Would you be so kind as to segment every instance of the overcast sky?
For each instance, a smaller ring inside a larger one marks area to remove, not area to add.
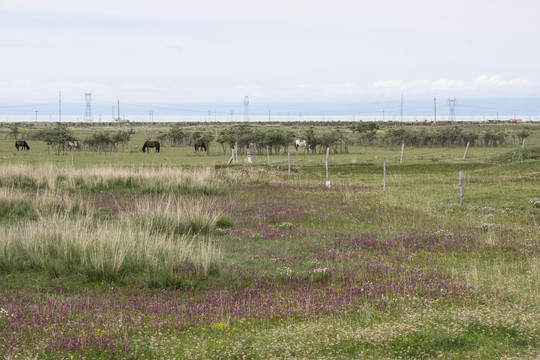
[[[0,103],[16,102],[33,103],[56,101],[60,90],[65,101],[84,101],[84,92],[93,92],[93,101],[106,102],[117,100],[147,103],[242,102],[246,94],[252,102],[331,102],[388,100],[399,98],[401,94],[408,99],[443,98],[537,97],[540,93],[540,1],[536,0],[324,0],[195,0],[106,0],[79,1],[75,0],[0,0]]]

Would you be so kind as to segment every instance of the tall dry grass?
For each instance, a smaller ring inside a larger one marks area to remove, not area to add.
[[[0,188],[6,188],[19,189],[29,191],[48,190],[54,192],[92,192],[110,189],[129,189],[136,190],[142,193],[157,194],[165,194],[169,193],[210,195],[219,192],[220,181],[210,168],[199,168],[189,170],[165,166],[156,168],[140,167],[99,167],[77,168],[58,166],[51,164],[46,164],[35,166],[23,164],[8,164],[0,166]]]
[[[200,192],[204,193],[218,184],[209,170],[190,172],[171,168],[149,169],[125,169],[95,168],[80,170],[61,168],[46,165],[35,168],[24,165],[0,167],[0,205],[9,211],[23,209],[13,215],[4,214],[0,219],[2,234],[0,238],[0,270],[6,272],[29,271],[45,271],[57,275],[77,273],[85,276],[92,280],[115,280],[125,276],[141,277],[150,284],[176,286],[219,270],[221,259],[221,249],[210,236],[222,214],[217,209],[212,200],[205,196],[196,196]],[[138,196],[127,209],[105,219],[100,218],[93,207],[93,203],[76,191],[95,189],[108,186],[144,187],[146,195]],[[183,195],[181,189],[193,189],[190,196]]]
[[[86,275],[90,280],[103,280],[112,281],[123,275],[141,276],[150,283],[165,285],[179,285],[184,280],[189,280],[194,277],[207,276],[212,270],[218,270],[221,259],[221,250],[210,238],[187,234],[179,235],[157,233],[147,226],[138,224],[128,216],[113,224],[97,223],[88,218],[74,219],[64,215],[54,214],[34,222],[26,222],[6,227],[0,243],[0,268],[4,271],[46,271],[56,275],[64,275],[70,273],[78,273]]]

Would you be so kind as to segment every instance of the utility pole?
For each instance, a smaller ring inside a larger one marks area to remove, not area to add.
[[[59,91],[59,122],[61,122],[61,91]]]
[[[245,122],[249,122],[249,108],[248,110],[249,102],[249,97],[246,95],[244,98],[244,116],[243,121]],[[232,119],[232,116],[231,117]]]

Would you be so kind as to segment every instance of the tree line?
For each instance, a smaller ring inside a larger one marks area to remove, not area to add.
[[[65,124],[57,123],[55,127],[49,128],[41,129],[33,133],[28,134],[27,138],[30,140],[39,140],[43,141],[47,144],[48,150],[58,154],[64,153],[69,142],[80,142],[74,135],[73,131]],[[87,146],[89,150],[94,151],[103,152],[118,151],[121,145],[123,151],[127,147],[132,135],[135,132],[131,129],[127,131],[110,132],[104,131],[97,132],[82,141]]]
[[[308,145],[306,152],[325,152],[327,147],[334,153],[347,153],[351,145],[366,145],[381,146],[406,144],[408,146],[464,146],[468,143],[473,146],[498,146],[511,143],[522,143],[535,130],[525,126],[511,129],[506,127],[487,125],[421,126],[405,126],[401,124],[369,122],[346,123],[348,124],[332,123],[316,125],[298,124],[294,126],[288,126],[272,124],[250,124],[240,123],[229,125],[206,125],[189,128],[175,123],[164,133],[158,136],[158,140],[169,143],[171,147],[192,146],[200,140],[206,144],[208,153],[212,143],[218,143],[225,154],[236,145],[239,152],[244,154],[247,150],[257,154],[279,154],[288,151],[296,139],[305,140]],[[108,131],[97,131],[80,142],[67,124],[58,123],[53,127],[49,127],[33,132],[21,134],[17,126],[10,126],[8,136],[17,139],[41,140],[47,143],[48,150],[59,154],[65,151],[68,141],[78,141],[83,144],[91,151],[106,152],[123,150],[127,148],[133,134],[136,132],[132,129],[114,132]]]
[[[378,131],[380,127],[376,124],[370,128],[360,127],[353,128],[353,131],[357,133],[356,142],[357,145],[398,145],[405,144],[409,146],[463,146],[468,143],[472,146],[478,145],[485,146],[497,146],[506,144],[509,139],[515,144],[516,140],[521,142],[531,134],[528,130],[521,130],[517,132],[506,133],[504,129],[496,128],[479,129],[475,128],[467,128],[456,126],[430,129],[422,128],[418,129],[402,127],[391,127],[382,131]]]
[[[248,151],[260,154],[279,154],[283,152],[287,152],[296,139],[305,140],[309,146],[307,152],[325,152],[327,147],[334,153],[347,153],[350,145],[400,145],[404,143],[408,146],[464,146],[468,143],[472,146],[498,146],[506,144],[510,141],[522,143],[532,132],[524,128],[510,133],[499,127],[479,127],[449,126],[429,128],[423,127],[419,128],[400,126],[388,126],[384,124],[373,122],[360,122],[353,125],[341,126],[311,126],[295,131],[288,127],[277,128],[273,125],[267,125],[237,124],[224,127],[220,129],[197,131],[189,131],[178,125],[172,126],[168,132],[162,135],[160,139],[169,141],[171,146],[190,146],[196,141],[203,141],[208,145],[213,141],[219,144],[224,154],[236,145],[241,153]]]

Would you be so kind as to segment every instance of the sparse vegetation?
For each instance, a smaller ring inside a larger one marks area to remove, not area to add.
[[[171,133],[169,124],[141,131],[136,125],[127,147],[106,155],[84,150],[71,155],[48,151],[46,142],[33,139],[30,152],[14,153],[12,140],[0,140],[0,150],[5,155],[0,169],[0,353],[9,358],[133,358],[247,359],[288,358],[515,358],[532,359],[540,357],[540,210],[538,146],[540,131],[529,125],[526,148],[508,142],[473,147],[464,161],[461,134],[498,132],[498,128],[449,127],[446,139],[406,147],[405,163],[399,164],[399,148],[383,141],[385,133],[404,134],[384,123],[378,128],[332,129],[295,125],[282,129],[269,127],[268,134],[298,134],[312,140],[329,134],[339,141],[333,145],[329,168],[331,187],[325,187],[324,155],[291,152],[292,172],[288,176],[287,157],[274,148],[269,161],[264,150],[253,162],[223,167],[231,154],[216,152],[200,157],[185,140],[149,156],[139,150],[145,137]],[[187,134],[219,133],[214,141],[228,145],[228,125],[217,124],[213,127],[182,129]],[[458,171],[465,173],[465,206],[459,206]],[[68,128],[78,140],[91,136],[87,128]],[[243,128],[250,138],[266,127],[253,125]],[[382,161],[387,162],[387,190],[382,189]],[[433,132],[426,127],[425,135],[445,131],[437,126]]]

